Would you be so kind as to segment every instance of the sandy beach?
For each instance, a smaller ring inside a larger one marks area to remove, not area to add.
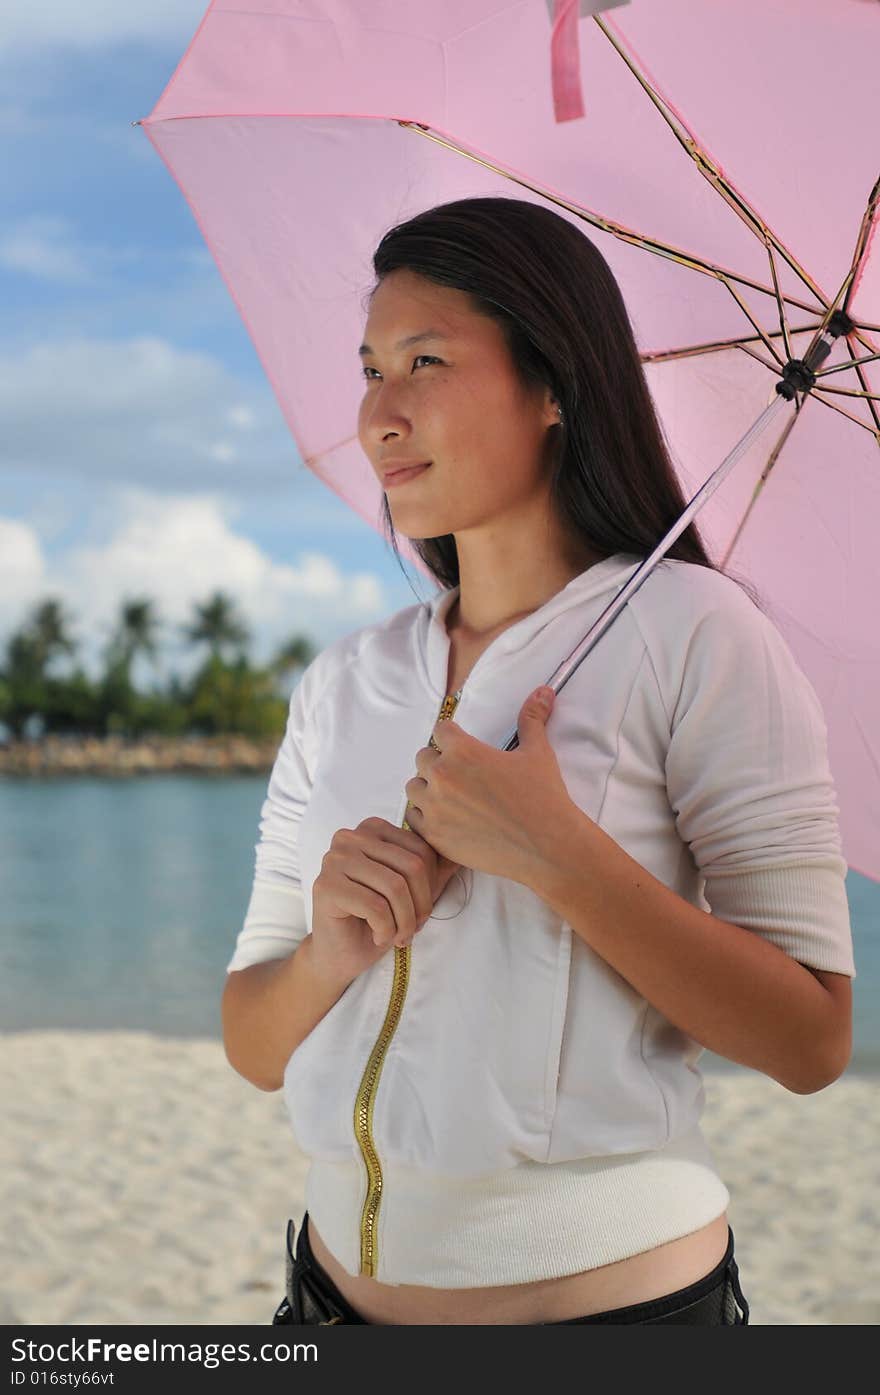
[[[0,1323],[13,1324],[237,1323],[267,1325],[283,1294],[285,1222],[302,1217],[306,1161],[296,1148],[280,1094],[261,1093],[233,1072],[218,1040],[178,1040],[141,1032],[41,1032],[3,1033],[1,1074],[4,1117],[0,1163],[4,1263],[0,1288]],[[880,1154],[880,1115],[876,1080],[848,1075],[817,1095],[796,1096],[760,1074],[707,1075],[703,1129],[731,1195],[729,1216],[752,1325],[877,1324],[880,1320],[880,1216],[877,1158]]]

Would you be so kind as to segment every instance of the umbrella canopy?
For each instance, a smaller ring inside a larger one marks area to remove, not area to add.
[[[848,865],[880,881],[880,632],[873,614],[880,597],[877,537],[880,516],[880,257],[876,238],[880,161],[876,105],[880,5],[866,0],[702,0],[631,0],[630,4],[580,5],[532,0],[258,0],[213,0],[179,67],[143,127],[182,190],[251,336],[304,462],[374,528],[382,528],[381,490],[357,439],[356,420],[363,384],[357,359],[374,248],[389,227],[434,204],[477,195],[513,195],[549,205],[594,238],[621,286],[683,492],[690,499],[762,411],[788,360],[802,357],[835,306],[846,311],[854,328],[837,339],[809,396],[799,393],[711,496],[696,520],[713,560],[753,582],[823,703]]]

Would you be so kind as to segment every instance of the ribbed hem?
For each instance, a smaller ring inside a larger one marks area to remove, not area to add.
[[[307,933],[302,891],[282,886],[267,885],[264,881],[255,881],[243,924],[237,938],[234,952],[226,967],[227,973],[248,967],[259,962],[287,957],[294,952]]]
[[[450,1289],[517,1284],[574,1274],[632,1256],[698,1230],[726,1211],[731,1195],[716,1171],[711,1152],[698,1126],[660,1150],[548,1164],[529,1162],[484,1178],[432,1177],[419,1170],[383,1162],[383,1190],[379,1216],[377,1281],[393,1284],[416,1284]],[[306,1209],[331,1253],[352,1276],[359,1272],[361,1212],[365,1193],[363,1169],[359,1162],[331,1163],[313,1160],[304,1190]]]
[[[705,895],[714,916],[756,932],[794,958],[817,969],[856,977],[848,901],[845,883],[847,865],[843,858],[829,855],[825,858],[795,859],[779,865],[746,870],[715,871],[706,881]]]

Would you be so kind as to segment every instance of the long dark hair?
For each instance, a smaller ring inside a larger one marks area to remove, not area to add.
[[[374,292],[387,274],[402,268],[470,295],[474,309],[499,323],[522,385],[527,389],[549,385],[561,407],[564,425],[552,431],[560,440],[552,468],[551,501],[567,530],[601,558],[622,552],[648,557],[686,507],[654,407],[623,298],[609,266],[591,240],[572,223],[541,204],[505,197],[475,197],[447,203],[424,211],[386,232],[373,255]],[[451,535],[411,540],[412,547],[442,588],[460,583],[455,537]],[[709,557],[693,519],[664,555],[722,571]],[[383,494],[381,527],[403,568],[387,497]],[[761,609],[759,596],[743,578],[731,576]]]

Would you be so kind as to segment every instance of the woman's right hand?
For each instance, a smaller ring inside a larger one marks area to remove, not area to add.
[[[353,830],[342,828],[335,833],[312,888],[312,960],[334,977],[354,978],[381,958],[390,947],[408,944],[430,916],[437,900],[459,864],[441,856],[418,834],[379,817],[367,817]]]

